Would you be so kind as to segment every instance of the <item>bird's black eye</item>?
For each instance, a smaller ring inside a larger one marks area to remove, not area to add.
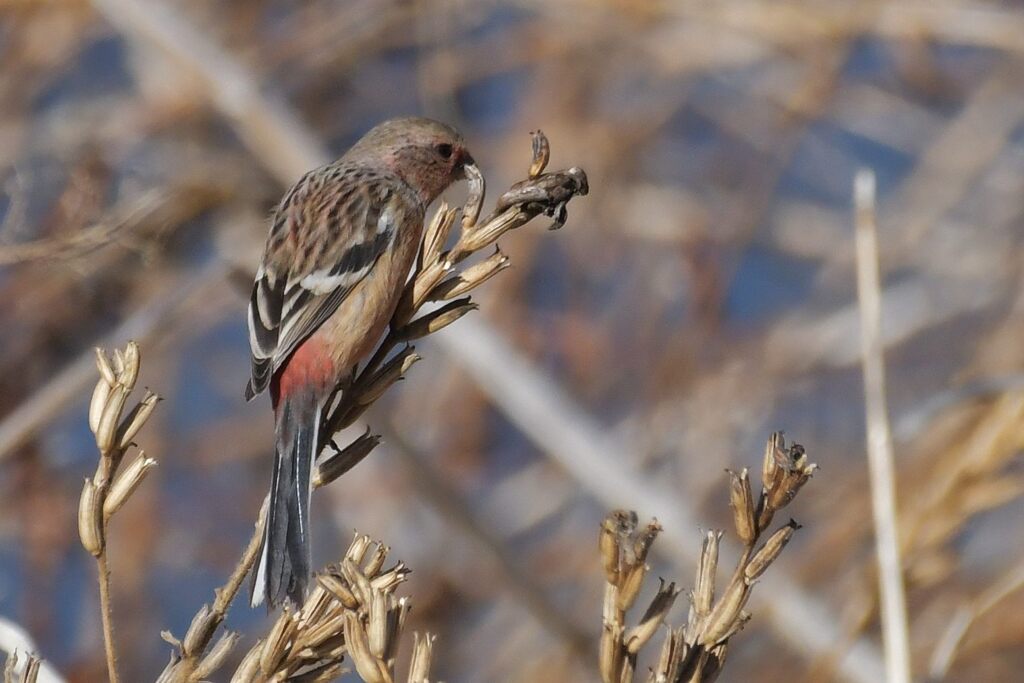
[[[442,143],[437,145],[436,145],[435,149],[441,157],[446,159],[450,158],[453,152],[453,148],[451,144]]]

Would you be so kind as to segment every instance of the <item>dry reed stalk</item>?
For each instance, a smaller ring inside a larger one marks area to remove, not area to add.
[[[762,465],[762,490],[755,501],[747,469],[730,473],[730,500],[735,530],[743,550],[724,590],[716,591],[721,531],[707,531],[704,537],[686,624],[676,629],[669,627],[657,664],[646,679],[651,683],[698,683],[714,681],[722,670],[731,637],[740,631],[751,616],[744,609],[754,585],[781,552],[799,526],[792,520],[768,534],[776,512],[790,503],[817,468],[809,462],[804,448],[796,444],[786,447],[782,433],[774,433],[768,441]],[[679,592],[674,582],[666,585],[660,578],[658,590],[636,626],[626,627],[626,613],[633,607],[649,570],[645,560],[661,528],[655,520],[637,532],[637,518],[634,512],[617,511],[607,515],[600,532],[599,545],[606,581],[599,661],[603,683],[629,683],[634,680],[638,654],[659,629]]]
[[[124,350],[116,349],[111,359],[100,349],[96,348],[96,364],[101,376],[92,394],[89,410],[89,425],[94,435],[100,457],[94,477],[86,479],[80,499],[78,517],[79,538],[85,550],[95,557],[97,567],[104,646],[109,679],[113,683],[119,682],[110,590],[110,573],[107,554],[108,525],[112,517],[127,501],[157,463],[140,449],[133,461],[122,468],[125,455],[135,445],[133,439],[151,415],[159,399],[157,395],[147,390],[141,401],[127,409],[129,399],[138,378],[141,360],[139,346],[130,341]]]
[[[887,680],[891,683],[910,683],[910,662],[908,625],[898,533],[893,445],[886,404],[884,363],[881,330],[881,302],[875,206],[875,179],[872,171],[860,170],[855,181],[857,279],[860,306],[868,459],[880,587]]]
[[[324,418],[324,433],[331,435],[312,479],[315,489],[330,483],[354,467],[376,447],[380,439],[368,431],[343,448],[335,443],[336,434],[352,424],[420,359],[409,343],[446,327],[476,307],[467,295],[416,318],[426,304],[466,294],[509,265],[499,250],[486,259],[457,272],[455,266],[494,243],[506,231],[520,227],[542,213],[554,217],[553,229],[564,224],[567,204],[573,197],[588,193],[586,174],[579,168],[544,174],[549,144],[542,131],[534,134],[533,157],[527,179],[517,184],[499,198],[496,209],[478,224],[484,198],[484,177],[470,177],[470,192],[463,214],[459,236],[452,249],[444,249],[459,211],[443,203],[427,228],[413,275],[408,281],[386,336],[370,359],[331,399],[332,408]],[[229,632],[211,648],[214,636],[245,577],[256,562],[265,517],[262,511],[248,545],[227,583],[217,591],[213,607],[205,605],[198,611],[183,641],[165,634],[176,650],[160,677],[160,683],[182,683],[199,681],[223,662],[237,637]],[[369,666],[363,649],[335,651],[336,659],[322,661],[324,672],[337,672],[341,656],[347,651],[356,661],[358,673],[366,680],[389,680],[380,668]],[[359,628],[350,615],[330,622],[337,630],[331,636],[356,635],[355,645],[362,644]],[[279,619],[272,634],[280,642],[273,647],[285,648],[299,628]],[[272,656],[274,667],[260,659],[262,672],[271,681],[283,648]],[[430,639],[419,641],[417,662],[429,662]],[[389,358],[392,351],[402,343],[405,347]],[[252,664],[255,654],[245,660]],[[241,675],[250,675],[244,666]]]

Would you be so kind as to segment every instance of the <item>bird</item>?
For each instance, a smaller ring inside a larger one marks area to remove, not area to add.
[[[265,526],[249,602],[255,607],[266,601],[268,608],[287,602],[297,606],[303,602],[311,572],[310,498],[313,467],[328,435],[320,433],[327,402],[381,338],[395,310],[421,242],[426,209],[447,187],[466,177],[466,167],[476,165],[461,134],[452,127],[425,117],[393,118],[373,127],[337,160],[305,174],[286,193],[271,214],[270,228],[247,308],[252,373],[244,393],[247,401],[268,389],[275,416],[275,454]]]

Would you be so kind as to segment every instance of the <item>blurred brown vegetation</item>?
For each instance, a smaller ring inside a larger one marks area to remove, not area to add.
[[[728,528],[724,469],[753,465],[765,434],[782,427],[807,446],[822,469],[792,511],[805,526],[770,573],[750,606],[755,617],[732,644],[723,680],[866,680],[839,664],[853,641],[878,653],[870,503],[866,477],[850,196],[854,171],[869,166],[878,174],[883,313],[915,674],[943,669],[942,644],[965,625],[944,681],[1011,681],[1024,663],[1021,577],[1024,318],[1021,277],[1024,195],[1024,10],[1014,3],[955,1],[483,2],[277,1],[0,0],[0,383],[0,615],[27,628],[42,654],[73,681],[100,681],[104,671],[91,562],[77,547],[75,516],[82,479],[96,467],[83,388],[95,381],[91,346],[140,339],[147,351],[145,382],[168,398],[144,430],[146,447],[161,463],[116,521],[112,561],[124,680],[152,680],[168,658],[159,631],[180,632],[238,559],[269,481],[272,424],[268,405],[240,398],[248,367],[243,294],[265,234],[265,213],[311,160],[340,152],[373,122],[416,111],[460,126],[493,189],[518,179],[528,160],[528,132],[541,126],[552,140],[553,167],[583,166],[592,186],[561,233],[526,228],[501,240],[515,267],[482,288],[477,312],[419,351],[427,359],[367,417],[386,443],[315,502],[317,565],[342,555],[354,528],[387,541],[413,569],[411,629],[436,633],[433,674],[447,681],[594,681],[603,578],[594,541],[605,510],[622,504],[666,525],[653,574],[690,578],[704,528]],[[794,642],[793,587],[822,611],[825,642]],[[244,632],[266,632],[268,615],[241,608],[227,624]]]

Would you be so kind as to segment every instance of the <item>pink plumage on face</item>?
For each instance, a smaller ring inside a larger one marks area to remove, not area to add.
[[[263,549],[253,585],[253,605],[266,599],[271,605],[285,598],[297,604],[304,596],[311,565],[308,528],[309,492],[313,464],[327,436],[318,433],[326,400],[377,343],[393,313],[420,244],[426,207],[454,182],[465,177],[465,167],[474,163],[459,132],[444,124],[420,117],[388,120],[372,129],[336,162],[307,173],[285,195],[272,216],[270,232],[248,308],[252,374],[245,396],[251,398],[269,387],[276,418],[276,456]]]
[[[389,120],[375,127],[353,146],[346,157],[380,168],[386,168],[400,177],[411,187],[417,190],[424,204],[429,204],[453,182],[465,178],[464,166],[475,162],[468,152],[462,136],[450,126],[430,119],[409,117]]]

